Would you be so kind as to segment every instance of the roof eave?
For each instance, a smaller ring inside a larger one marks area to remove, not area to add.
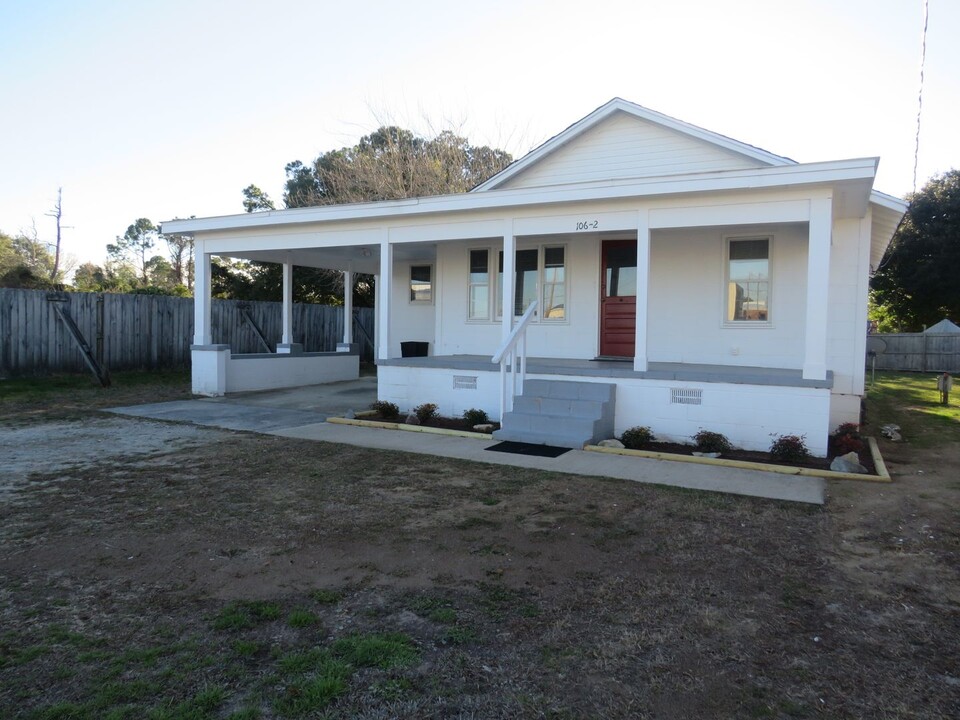
[[[873,181],[877,158],[860,158],[847,160],[754,169],[595,182],[561,186],[500,190],[477,194],[470,193],[359,204],[323,206],[203,218],[163,221],[161,230],[167,234],[204,232],[229,229],[295,225],[322,222],[383,219],[475,210],[504,209],[569,202],[700,193],[785,188],[816,184],[821,185],[851,180]]]

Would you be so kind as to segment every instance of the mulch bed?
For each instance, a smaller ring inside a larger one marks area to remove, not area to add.
[[[809,457],[804,462],[787,462],[771,459],[768,453],[759,451],[750,451],[739,449],[734,449],[722,454],[720,458],[748,462],[761,463],[793,467],[800,467],[818,470],[829,470],[833,454],[826,458]],[[695,445],[656,441],[647,444],[641,449],[646,451],[667,453],[691,456],[696,449]],[[869,474],[878,474],[869,449],[864,442],[865,448],[858,453],[861,465],[867,468]]]
[[[788,462],[771,459],[768,453],[759,451],[751,451],[740,449],[734,449],[721,455],[721,458],[726,459],[791,467],[800,467],[818,470],[829,470],[834,454],[830,454],[828,458],[809,457],[804,462]],[[691,456],[697,448],[691,444],[656,441],[646,444],[641,450]],[[427,427],[474,432],[473,425],[462,419],[438,416],[421,424]],[[868,474],[878,474],[869,449],[864,442],[864,449],[858,453],[861,465],[868,469]],[[376,413],[376,415],[366,415],[358,419],[403,424],[406,417],[388,418]],[[491,423],[496,431],[500,427],[499,423]]]
[[[473,429],[474,425],[461,418],[454,418],[438,416],[420,424],[425,427],[463,431],[478,432]],[[366,420],[404,424],[406,416],[396,417],[385,417],[379,414],[365,416],[357,418],[361,420]],[[490,422],[494,430],[499,429],[500,424],[496,422]]]

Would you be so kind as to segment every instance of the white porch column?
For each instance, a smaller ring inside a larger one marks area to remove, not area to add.
[[[649,210],[642,210],[638,212],[637,233],[637,259],[636,276],[637,280],[636,297],[636,317],[634,371],[645,372],[648,368],[647,329],[648,319],[650,263],[650,243]]]
[[[195,244],[195,267],[194,290],[195,319],[194,345],[203,346],[212,345],[211,326],[211,256],[205,253],[202,240],[196,239]]]
[[[282,287],[282,338],[275,351],[279,354],[290,354],[300,350],[300,346],[295,346],[292,339],[293,335],[293,263],[286,262],[282,266],[283,270],[282,275],[283,280]]]
[[[393,257],[393,248],[390,242],[389,229],[384,229],[380,249],[380,272],[377,283],[378,293],[376,301],[378,347],[377,352],[378,359],[389,359],[390,351],[390,309],[392,293]]]
[[[347,270],[343,272],[344,294],[344,322],[343,343],[347,345],[352,344],[353,340],[353,274],[351,270]]]
[[[512,331],[514,315],[515,279],[515,267],[516,245],[512,221],[508,219],[505,223],[503,239],[503,263],[502,304],[503,309],[502,318],[502,329],[501,336],[504,341],[508,338]]]
[[[379,312],[381,301],[381,287],[379,274],[374,274],[374,300],[375,326],[373,336],[373,355],[375,359],[379,358],[380,337],[379,328],[379,320],[375,314]]]
[[[830,257],[832,237],[832,197],[811,200],[810,209],[807,273],[805,327],[805,351],[802,375],[803,379],[826,380],[827,364],[827,326],[828,322]]]

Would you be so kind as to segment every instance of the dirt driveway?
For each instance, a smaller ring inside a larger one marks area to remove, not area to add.
[[[942,718],[960,715],[960,582],[959,573],[960,443],[919,454],[906,446],[884,447],[897,481],[892,485],[832,484],[825,509],[327,444],[62,410],[35,408],[26,424],[21,406],[0,430],[5,479],[0,534],[0,716],[29,718],[516,717],[724,718],[737,717]]]

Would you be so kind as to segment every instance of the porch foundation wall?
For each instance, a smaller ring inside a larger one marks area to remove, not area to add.
[[[725,383],[698,383],[622,378],[537,374],[532,373],[527,377],[559,381],[571,380],[617,384],[615,427],[616,436],[632,426],[649,426],[659,439],[686,443],[701,429],[724,433],[734,445],[750,450],[767,451],[772,441],[771,435],[804,435],[810,452],[819,457],[827,454],[827,436],[831,426],[831,394],[829,389]],[[497,370],[486,371],[392,366],[380,366],[378,370],[378,398],[395,403],[405,412],[422,403],[436,403],[442,415],[459,416],[467,408],[483,408],[492,418],[499,415],[499,374]],[[701,405],[672,403],[673,388],[701,391]]]
[[[378,400],[396,403],[404,414],[422,403],[435,403],[438,407],[440,414],[451,417],[459,417],[466,409],[482,409],[492,418],[497,418],[499,414],[499,368],[491,364],[491,368],[496,368],[496,372],[439,368],[423,368],[388,366],[378,366]]]
[[[229,345],[196,346],[192,346],[192,390],[194,394],[208,396],[221,396],[227,393],[274,389],[336,382],[357,379],[359,375],[359,354],[345,352],[329,353],[231,354]]]
[[[359,375],[359,355],[346,353],[312,353],[299,355],[286,354],[236,355],[229,358],[226,364],[226,388],[226,393],[284,388],[337,382],[357,379]]]

